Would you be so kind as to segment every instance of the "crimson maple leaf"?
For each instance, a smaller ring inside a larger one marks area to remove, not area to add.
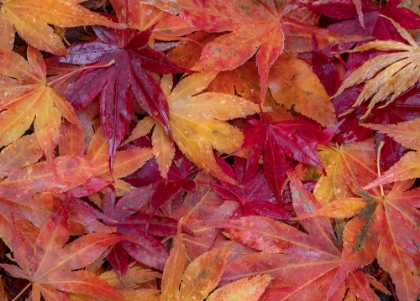
[[[330,129],[322,131],[320,126],[309,120],[291,120],[269,123],[264,118],[263,114],[263,120],[254,119],[249,121],[245,131],[245,139],[243,147],[249,147],[251,149],[247,164],[247,173],[257,168],[259,158],[264,150],[264,170],[269,184],[277,199],[281,200],[281,193],[285,175],[287,171],[289,164],[286,160],[286,156],[297,161],[315,166],[325,170],[317,155],[317,147],[318,143],[325,144],[331,140],[333,133]]]
[[[169,254],[167,250],[164,246],[155,236],[161,237],[175,235],[177,222],[173,219],[164,217],[149,215],[141,209],[146,206],[155,192],[156,185],[148,185],[132,191],[126,194],[117,202],[115,192],[110,189],[106,192],[102,203],[104,214],[101,216],[105,223],[116,228],[118,232],[134,239],[131,241],[125,241],[120,243],[116,249],[111,252],[108,258],[112,265],[123,274],[127,270],[129,262],[126,253],[130,254],[133,258],[142,263],[158,269],[163,270],[167,258]]]
[[[129,123],[133,114],[133,98],[150,115],[159,121],[165,129],[166,133],[170,135],[170,129],[168,113],[168,105],[164,94],[159,85],[148,71],[161,74],[185,72],[186,70],[174,64],[163,54],[148,47],[147,43],[154,27],[142,32],[133,29],[115,30],[109,29],[99,26],[94,26],[93,29],[98,37],[96,41],[78,44],[73,47],[70,54],[60,59],[61,62],[76,64],[90,64],[94,66],[115,61],[110,67],[101,69],[83,71],[78,77],[73,84],[66,89],[65,96],[72,104],[77,111],[85,106],[100,94],[100,109],[101,121],[106,135],[110,143],[109,154],[112,160],[118,146],[128,130]]]
[[[246,160],[236,157],[233,167],[235,175],[234,180],[235,178],[240,185],[236,185],[220,180],[221,185],[212,184],[212,186],[215,192],[221,197],[226,200],[234,200],[240,203],[243,210],[244,215],[257,215],[266,216],[275,219],[279,219],[283,220],[293,218],[290,212],[284,208],[283,204],[278,204],[269,186],[263,171],[260,167],[255,173],[251,174],[245,175],[245,170]]]

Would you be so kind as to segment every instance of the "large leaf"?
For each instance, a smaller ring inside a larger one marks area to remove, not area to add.
[[[363,201],[357,204],[365,206],[354,211],[351,203],[346,198],[335,201],[336,205],[332,206],[333,203],[312,213],[311,217],[318,215],[343,218],[358,215],[349,222],[344,230],[344,248],[343,252],[344,262],[342,266],[352,266],[352,260],[364,265],[376,258],[381,267],[390,274],[396,286],[397,294],[401,300],[414,300],[420,288],[420,279],[415,271],[419,263],[418,251],[415,246],[419,244],[418,223],[420,216],[418,209],[419,205],[418,188],[408,190],[413,181],[395,182],[393,189],[385,196],[371,196],[366,194]],[[396,261],[400,262],[398,265],[392,264]],[[337,277],[342,279],[342,274]]]
[[[125,238],[120,236],[99,233],[87,235],[65,246],[69,238],[68,223],[68,206],[64,205],[43,226],[36,240],[35,248],[31,246],[18,230],[14,230],[14,236],[12,243],[14,258],[19,266],[4,264],[0,265],[14,277],[28,279],[32,285],[31,299],[35,301],[39,301],[41,293],[46,300],[70,300],[67,293],[71,292],[105,298],[111,300],[126,300],[113,287],[90,272],[80,269],[94,262],[106,249]]]
[[[207,72],[192,75],[182,80],[178,84],[167,97],[168,101],[170,116],[170,123],[174,139],[180,150],[194,163],[208,172],[219,178],[229,182],[234,182],[230,177],[226,175],[218,164],[215,159],[213,149],[224,153],[231,153],[240,148],[243,142],[243,135],[240,130],[224,121],[236,118],[240,118],[258,112],[258,106],[251,102],[242,98],[220,93],[213,93],[209,92],[196,95],[204,90],[217,74],[217,72]],[[162,81],[163,91],[170,91],[172,86],[171,80],[167,78]],[[165,165],[171,165],[170,160]],[[170,143],[161,140],[162,143]]]
[[[269,71],[274,62],[285,48],[284,39],[291,38],[288,45],[292,50],[303,51],[312,50],[310,41],[301,41],[315,33],[324,46],[334,41],[338,42],[340,38],[332,35],[327,31],[291,20],[282,16],[289,9],[288,5],[290,1],[280,3],[273,1],[265,1],[264,5],[257,1],[252,0],[240,1],[223,1],[219,0],[205,1],[196,1],[186,0],[178,1],[175,5],[169,0],[149,0],[144,2],[157,6],[173,13],[180,13],[195,27],[200,30],[213,33],[230,32],[209,42],[203,49],[200,59],[194,68],[198,70],[231,70],[243,64],[255,54],[260,77],[261,93],[261,99],[265,98]]]
[[[59,61],[74,64],[92,64],[92,66],[107,64],[112,61],[116,61],[113,65],[104,69],[85,70],[78,77],[73,84],[66,89],[65,95],[72,105],[78,110],[85,106],[100,94],[100,106],[101,122],[106,136],[109,140],[109,153],[112,163],[117,148],[128,131],[128,127],[134,111],[133,99],[135,99],[142,108],[162,125],[166,133],[170,136],[170,129],[168,111],[168,105],[164,94],[159,85],[149,72],[165,73],[174,73],[187,71],[173,63],[163,54],[146,46],[153,28],[141,32],[131,29],[113,30],[98,26],[93,28],[99,39],[95,41],[79,44],[72,48],[72,52]]]
[[[0,145],[3,146],[8,144],[21,136],[34,122],[34,129],[36,138],[49,161],[53,157],[54,149],[59,139],[61,120],[62,116],[75,126],[81,132],[81,128],[73,109],[69,103],[55,92],[47,83],[46,74],[46,66],[44,61],[40,52],[29,46],[27,54],[28,61],[24,60],[21,56],[13,52],[5,50],[0,50],[0,74],[9,78],[11,81],[4,81],[0,82],[0,100],[4,100],[0,103]]]
[[[117,25],[99,14],[90,11],[78,4],[79,1],[67,0],[62,0],[58,1],[52,0],[46,0],[39,3],[28,0],[7,0],[2,3],[0,14],[0,19],[2,19],[5,27],[6,34],[2,36],[2,42],[8,45],[6,49],[11,50],[15,33],[14,28],[22,38],[26,40],[31,45],[38,49],[62,55],[66,53],[64,45],[60,38],[48,24],[63,27],[70,27],[92,25],[100,25],[112,27]]]
[[[303,225],[310,235],[302,232],[291,226],[263,217],[246,217],[238,220],[215,222],[217,226],[225,228],[236,240],[260,252],[243,256],[229,263],[223,278],[223,282],[235,280],[246,275],[251,276],[269,272],[273,279],[272,284],[264,295],[261,300],[326,300],[329,287],[335,276],[341,261],[341,253],[335,245],[329,220],[325,218],[313,218]],[[301,214],[306,210],[315,210],[319,205],[313,197],[294,176],[290,175],[292,183],[292,192],[294,196],[294,204],[297,215]],[[336,296],[337,300],[341,300],[341,296]]]

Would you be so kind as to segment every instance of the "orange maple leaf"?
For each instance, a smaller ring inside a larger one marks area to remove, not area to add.
[[[180,13],[191,25],[200,30],[213,33],[230,32],[214,39],[205,45],[202,51],[201,56],[194,69],[202,71],[217,70],[222,71],[235,69],[256,54],[256,62],[260,76],[261,94],[261,99],[265,99],[268,77],[270,68],[285,48],[292,51],[299,52],[310,51],[312,47],[311,42],[306,38],[315,33],[322,47],[335,42],[343,41],[346,39],[322,29],[295,21],[284,16],[294,8],[290,0],[281,2],[270,0],[262,2],[251,0],[218,0],[204,1],[180,0],[175,2],[167,0],[147,0],[143,3],[151,4],[172,13]],[[290,40],[285,44],[285,38]]]
[[[94,174],[95,177],[108,182],[113,182],[118,196],[121,196],[130,191],[131,191],[132,186],[120,179],[132,173],[141,167],[145,162],[151,158],[153,154],[151,149],[137,147],[116,152],[112,172],[109,167],[109,141],[105,135],[102,127],[99,127],[91,139],[85,158],[92,163],[100,171]]]
[[[42,227],[35,242],[35,246],[31,246],[18,230],[14,228],[13,232],[12,245],[14,258],[18,266],[6,264],[0,265],[14,277],[30,280],[28,287],[32,285],[31,297],[33,301],[39,301],[42,294],[46,300],[70,300],[68,293],[86,294],[91,296],[114,300],[125,301],[124,297],[105,281],[101,279],[91,272],[81,269],[95,261],[107,249],[118,242],[124,240],[124,237],[110,234],[94,233],[86,235],[66,245],[69,238],[68,205],[63,205]]]
[[[359,189],[377,177],[376,171],[374,145],[373,140],[365,140],[367,141],[350,143],[337,147],[320,145],[318,155],[322,163],[326,169],[327,175],[321,175],[315,186],[314,194],[318,201],[323,205],[337,199],[343,198],[348,196],[352,196],[351,190]]]
[[[28,47],[27,57],[28,61],[24,60],[21,56],[13,52],[5,50],[0,50],[0,74],[5,76],[4,82],[0,82],[0,127],[0,146],[6,145],[22,135],[31,125],[34,121],[34,129],[36,138],[49,161],[54,156],[54,148],[58,142],[62,116],[66,119],[81,131],[80,125],[72,106],[64,99],[60,96],[47,84],[46,73],[46,65],[40,52],[32,47]]]
[[[343,235],[344,246],[343,253],[343,261],[340,272],[335,281],[344,279],[346,270],[351,267],[367,265],[376,258],[380,266],[390,274],[396,286],[398,297],[402,300],[414,300],[417,296],[420,286],[420,278],[418,274],[418,267],[420,263],[418,246],[420,245],[420,236],[418,232],[418,226],[420,219],[420,215],[417,209],[420,205],[419,188],[409,189],[412,185],[413,181],[396,182],[391,191],[385,195],[372,195],[362,192],[362,198],[346,198],[340,199],[328,204],[313,212],[300,216],[300,218],[319,216],[326,216],[334,218],[348,218],[353,217],[344,228]]]
[[[248,254],[232,261],[227,267],[223,278],[222,283],[234,280],[244,275],[251,276],[269,272],[273,279],[270,286],[260,300],[290,301],[295,300],[342,300],[346,290],[346,284],[343,280],[337,283],[336,287],[332,288],[343,261],[341,250],[338,246],[330,220],[324,217],[312,217],[301,221],[301,224],[308,233],[303,232],[291,226],[268,218],[256,216],[250,216],[235,220],[214,222],[211,224],[223,228],[239,242],[260,252]],[[314,211],[321,206],[309,191],[304,188],[302,184],[293,173],[288,173],[291,183],[291,188],[293,203],[297,216],[301,216],[305,213]],[[362,287],[354,287],[354,292],[359,295],[369,296],[369,300],[379,300],[374,298],[375,294],[369,287],[367,276],[359,271],[357,266],[352,266],[344,272],[344,277],[355,277],[359,280],[363,280],[366,285]],[[336,294],[328,293],[331,288]],[[382,288],[381,284],[375,281],[375,284]]]
[[[41,1],[21,0],[6,0],[2,2],[0,14],[0,21],[3,26],[0,26],[5,31],[2,37],[2,46],[11,51],[14,41],[15,31],[31,45],[38,49],[61,55],[66,54],[65,47],[60,38],[48,24],[63,27],[70,27],[92,25],[101,25],[111,27],[117,27],[118,25],[97,13],[92,12],[78,4],[81,1],[69,0],[45,0]]]

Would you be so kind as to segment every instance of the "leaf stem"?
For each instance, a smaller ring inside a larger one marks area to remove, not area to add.
[[[380,160],[381,151],[384,145],[384,141],[380,141],[377,152],[377,169],[378,177],[382,176],[381,175]],[[384,195],[384,190],[382,185],[380,185],[380,190],[382,198]]]
[[[11,301],[16,301],[28,288],[33,284],[30,282],[25,286],[26,287],[22,289],[19,294],[15,296],[15,298]]]
[[[55,83],[65,78],[70,76],[75,73],[88,69],[105,68],[106,68],[114,64],[115,64],[115,60],[113,58],[109,63],[101,65],[89,66],[84,67],[73,71],[60,77],[56,78],[47,84],[47,86],[50,86]]]

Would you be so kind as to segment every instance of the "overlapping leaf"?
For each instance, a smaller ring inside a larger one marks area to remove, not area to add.
[[[56,1],[54,0],[46,0],[38,3],[30,0],[7,0],[2,2],[0,14],[1,27],[3,31],[1,48],[11,50],[14,41],[15,31],[31,45],[38,49],[61,55],[66,53],[64,45],[60,38],[48,24],[63,27],[70,27],[92,25],[100,25],[114,27],[117,25],[100,14],[89,11],[77,3],[81,1],[65,0]]]
[[[376,172],[374,147],[372,140],[361,142],[350,143],[336,148],[319,145],[319,158],[326,168],[326,175],[322,175],[315,186],[314,194],[319,202],[326,204],[337,199],[352,196],[351,191],[359,189],[373,180],[376,176]]]
[[[364,265],[370,262],[376,257],[380,266],[390,274],[396,286],[397,294],[401,300],[414,300],[417,296],[420,285],[420,280],[416,271],[419,261],[417,246],[420,240],[420,236],[418,232],[418,223],[420,215],[417,209],[419,205],[418,188],[408,190],[413,183],[412,181],[396,182],[392,190],[385,196],[372,196],[365,193],[363,199],[354,200],[357,208],[346,198],[337,200],[310,214],[311,217],[319,215],[340,218],[358,216],[349,222],[344,230],[344,248],[343,252],[344,262],[341,266],[348,267],[355,264]],[[396,265],[388,258],[395,258],[400,263]],[[346,275],[341,274],[337,279],[342,279]],[[336,279],[335,283],[340,282]]]
[[[385,105],[390,103],[397,97],[414,85],[420,78],[420,69],[418,63],[420,60],[420,48],[416,42],[407,31],[398,24],[391,20],[394,25],[403,38],[410,44],[408,45],[395,41],[373,41],[357,47],[351,51],[365,51],[375,49],[382,51],[390,51],[395,52],[380,55],[366,62],[346,79],[335,95],[342,93],[345,89],[361,83],[367,80],[366,84],[355,102],[354,107],[358,106],[364,102],[370,99],[367,111],[363,116],[364,119],[368,116],[375,105],[380,102],[386,100]],[[390,96],[389,100],[386,98]],[[352,111],[351,108],[348,112]]]
[[[345,292],[345,283],[341,282],[340,287],[334,296],[328,295],[328,291],[335,278],[342,260],[340,251],[337,247],[329,219],[317,217],[302,221],[302,225],[309,234],[304,233],[291,226],[261,217],[246,217],[238,220],[215,222],[214,224],[225,229],[238,241],[260,252],[243,256],[229,263],[221,283],[232,281],[245,275],[250,276],[268,272],[272,275],[273,279],[272,283],[260,300],[341,300]],[[288,174],[291,181],[294,207],[298,216],[317,209],[320,205],[309,191],[304,188],[302,184],[293,174]]]
[[[285,47],[299,51],[311,50],[311,43],[303,41],[312,34],[317,34],[323,45],[339,41],[338,36],[331,35],[328,31],[297,22],[291,19],[284,18],[283,14],[293,7],[288,7],[289,1],[280,3],[273,1],[266,1],[262,4],[255,0],[237,1],[223,1],[219,0],[205,1],[182,0],[175,3],[165,0],[149,0],[143,2],[154,5],[174,13],[180,13],[197,29],[212,33],[231,32],[214,39],[204,47],[200,59],[196,65],[194,70],[231,70],[243,64],[256,53],[256,62],[260,73],[261,98],[265,99],[269,70],[277,58],[282,52]],[[284,43],[286,38],[290,38],[289,44]],[[220,15],[220,11],[226,12]]]
[[[40,52],[29,46],[27,54],[28,61],[12,51],[0,50],[0,74],[6,77],[5,81],[0,82],[0,145],[3,146],[8,144],[21,136],[34,122],[34,128],[36,139],[44,152],[48,160],[52,159],[55,146],[58,142],[62,117],[80,129],[80,125],[73,109],[69,103],[55,92],[47,83],[46,74],[46,66],[44,61]]]
[[[173,15],[158,9],[150,5],[141,4],[139,1],[133,0],[128,0],[128,22],[130,27],[138,29],[140,31],[144,31],[155,25],[151,36],[153,39],[166,41],[182,39],[182,36],[189,34],[195,30],[195,28],[188,24],[181,16]],[[116,13],[119,18],[120,22],[125,23],[127,15],[126,2],[125,0],[110,0]]]
[[[374,181],[365,186],[366,190],[373,187],[390,183],[416,178],[420,176],[420,156],[418,150],[420,150],[420,143],[418,131],[419,119],[415,119],[410,121],[402,122],[398,124],[384,125],[366,124],[364,126],[381,132],[391,137],[396,141],[400,143],[407,148],[416,150],[416,151],[406,153],[401,159],[388,170],[384,174]]]
[[[333,106],[330,101],[328,95],[319,79],[312,71],[307,63],[287,53],[283,53],[276,61],[271,68],[268,84],[270,91],[277,103],[283,104],[288,109],[292,108],[296,111],[318,122],[324,127],[335,125],[335,114]]]
[[[126,194],[117,203],[115,194],[112,190],[108,189],[103,199],[102,205],[105,216],[102,218],[106,224],[115,227],[117,232],[133,238],[133,241],[126,241],[119,244],[124,250],[121,250],[117,248],[108,255],[108,259],[118,271],[124,274],[128,268],[128,260],[127,253],[140,262],[146,265],[158,269],[162,271],[168,256],[168,251],[162,243],[155,237],[164,237],[176,234],[176,221],[170,218],[150,215],[144,212],[143,207],[146,207],[156,190],[156,186],[150,185],[132,191]]]
[[[129,149],[118,151],[116,152],[112,172],[109,166],[109,141],[105,136],[103,128],[99,127],[93,136],[88,147],[85,158],[92,163],[93,163],[99,172],[95,173],[95,178],[102,180],[104,182],[113,183],[113,184],[119,197],[130,191],[131,189],[130,185],[123,180],[122,179],[140,168],[148,160],[152,157],[152,152],[149,148],[134,147]]]
[[[179,228],[178,233],[174,239],[175,241],[168,260],[168,264],[164,271],[162,279],[162,290],[161,301],[184,300],[196,301],[211,300],[236,300],[239,298],[244,298],[251,301],[258,300],[272,279],[267,275],[262,275],[249,279],[243,279],[232,283],[228,286],[219,288],[212,292],[217,286],[221,278],[229,256],[231,252],[231,248],[216,248],[201,255],[194,260],[185,268],[186,264],[186,256],[184,243]]]
[[[105,281],[98,278],[95,274],[81,269],[92,263],[107,249],[125,238],[116,235],[99,233],[87,235],[66,245],[69,238],[68,209],[67,205],[63,205],[60,210],[45,223],[37,237],[35,245],[33,248],[19,231],[15,229],[12,245],[16,262],[19,266],[5,264],[1,265],[6,271],[15,277],[29,280],[32,285],[31,298],[35,301],[39,301],[41,296],[48,300],[70,300],[68,292],[88,295],[108,299],[125,301],[124,297]]]
[[[65,96],[77,110],[85,106],[100,94],[100,104],[101,122],[110,144],[109,153],[112,162],[118,146],[128,131],[128,127],[134,111],[133,98],[151,116],[157,120],[163,127],[167,135],[171,136],[169,123],[168,106],[164,95],[158,84],[149,72],[165,73],[174,73],[187,71],[173,64],[165,55],[150,48],[147,45],[152,29],[152,27],[142,33],[132,29],[116,30],[107,29],[103,27],[93,27],[99,40],[76,45],[68,55],[60,59],[61,62],[76,64],[92,64],[92,66],[107,64],[115,60],[113,65],[104,69],[85,70],[78,77],[73,84],[69,86],[65,92]]]
[[[258,106],[251,102],[242,98],[226,94],[209,92],[196,95],[204,90],[217,74],[217,72],[208,72],[206,73],[194,74],[182,80],[178,84],[167,97],[168,101],[170,116],[170,123],[174,140],[179,148],[193,163],[221,179],[231,182],[234,182],[230,177],[226,175],[216,161],[214,155],[214,150],[229,154],[240,148],[243,141],[243,135],[240,130],[225,122],[231,119],[244,117],[258,112]],[[165,92],[171,91],[172,83],[171,78],[167,77],[162,80],[162,87]],[[163,169],[166,165],[170,166],[172,158],[167,157],[167,161],[163,165]],[[161,143],[169,144],[169,141],[162,136]]]
[[[291,165],[286,160],[286,156],[300,162],[313,165],[319,168],[324,169],[323,165],[317,155],[317,144],[327,144],[332,136],[331,130],[326,130],[322,131],[320,126],[313,122],[306,120],[291,120],[269,123],[265,119],[261,120],[249,120],[246,130],[246,135],[244,147],[250,147],[250,154],[247,164],[247,170],[252,171],[257,167],[259,158],[264,150],[264,160],[263,164],[265,174],[271,189],[274,193],[277,199],[281,199],[281,194],[286,172],[287,172]]]

